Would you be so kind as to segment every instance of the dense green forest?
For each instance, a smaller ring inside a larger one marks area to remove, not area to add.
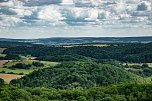
[[[62,61],[70,61],[67,57],[71,59],[71,61],[83,60],[81,59],[83,58],[87,58],[97,59],[113,59],[125,62],[143,63],[146,62],[152,62],[152,43],[143,44],[139,43],[132,43],[125,44],[108,44],[111,46],[104,47],[86,46],[80,46],[68,48],[62,47],[54,47],[38,45],[30,46],[20,46],[7,48],[3,53],[6,54],[16,54],[29,55],[29,54],[35,57],[37,57],[38,60],[43,60]]]
[[[152,84],[123,84],[119,85],[114,85],[103,87],[95,87],[87,89],[81,89],[83,88],[78,89],[66,90],[62,90],[43,88],[38,87],[36,88],[28,88],[30,87],[23,88],[19,88],[11,86],[6,85],[0,86],[0,101],[152,101],[152,95],[151,97],[152,91]]]
[[[34,67],[38,69],[29,73],[18,79],[13,79],[8,85],[4,80],[0,78],[0,101],[152,101],[152,85],[151,81],[152,77],[152,43],[117,43],[109,44],[103,47],[91,46],[78,46],[70,47],[54,46],[36,45],[32,44],[20,43],[2,42],[0,44],[0,48],[6,48],[1,54],[0,60],[13,61],[19,62],[10,66],[6,67],[1,67],[1,69],[11,69],[13,70],[18,69],[22,70],[23,69],[27,70]],[[44,67],[46,61],[51,61],[58,62],[58,64],[54,66],[49,66],[49,65],[45,68],[38,68],[40,67]],[[26,63],[22,62],[24,60],[32,61],[30,63]],[[39,60],[41,61],[35,61],[35,59]]]
[[[96,86],[100,86],[112,84],[137,82],[139,83],[146,82],[143,78],[128,72],[121,68],[108,64],[99,64],[91,62],[66,62],[68,63],[63,63],[52,68],[41,69],[21,78],[22,79],[13,80],[12,79],[11,84],[16,86],[23,87],[25,86],[30,87],[43,87],[60,89],[64,89],[83,88],[87,88]]]

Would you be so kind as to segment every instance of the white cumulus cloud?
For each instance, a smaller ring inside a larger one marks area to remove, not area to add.
[[[46,23],[46,25],[57,25],[61,23],[72,25],[81,25],[96,24],[100,25],[108,23],[109,24],[117,24],[124,23],[131,24],[133,18],[134,19],[138,19],[138,18],[143,16],[149,18],[143,21],[147,22],[151,22],[151,11],[152,13],[151,7],[151,3],[150,1],[138,0],[108,0],[110,1],[104,0],[1,0],[0,3],[0,14],[7,16],[9,16],[8,19],[15,18],[20,20],[24,22],[22,25],[35,25],[40,24],[40,26],[42,24],[38,22],[44,22]],[[5,22],[1,20],[1,23]],[[44,23],[42,25],[43,27]]]
[[[42,20],[48,20],[46,21],[56,22],[60,21],[64,19],[64,17],[62,17],[62,15],[59,10],[60,9],[58,9],[54,6],[45,6],[47,7],[43,7],[38,13],[38,18]]]

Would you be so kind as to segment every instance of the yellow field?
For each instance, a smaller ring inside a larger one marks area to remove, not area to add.
[[[0,78],[4,79],[5,83],[9,83],[11,80],[23,77],[25,75],[21,75],[11,74],[0,74]]]
[[[106,47],[110,45],[106,44],[86,44],[84,45],[73,45],[61,46],[56,46],[59,47],[63,47],[68,48],[81,46],[91,46],[102,47]]]
[[[9,72],[16,73],[16,74],[0,74],[0,78],[4,79],[5,82],[8,83],[13,79],[22,78],[20,77],[25,76],[23,75],[17,75],[17,74],[22,73],[26,74],[25,75],[31,73],[32,72],[36,70],[38,70],[38,68],[24,69],[15,69],[3,68],[3,66],[9,67],[18,63],[21,63],[30,64],[34,61],[37,61],[35,60],[21,60],[19,61],[15,60],[9,61],[11,60],[0,60],[0,72],[5,71],[7,73]],[[50,62],[42,61],[40,62],[44,64],[44,65],[43,69],[44,68],[52,67],[60,63],[56,62]]]
[[[10,61],[8,60],[0,60],[0,66],[2,66],[6,63]]]
[[[0,53],[1,53],[7,48],[0,48]]]

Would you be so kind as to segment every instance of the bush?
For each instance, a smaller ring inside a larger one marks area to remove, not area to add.
[[[149,66],[149,65],[145,63],[145,64],[142,65],[143,68],[148,68]]]
[[[1,77],[0,80],[0,85],[4,85],[4,81]]]
[[[3,66],[3,68],[7,68],[7,66]]]
[[[16,74],[13,72],[9,72],[6,74]]]
[[[1,71],[0,73],[5,73],[3,74],[7,73],[5,71]]]
[[[7,54],[4,58],[4,59],[9,60],[20,60],[22,58],[18,55],[14,54]]]
[[[38,62],[34,62],[31,64],[37,67],[43,67],[45,65],[42,63]]]
[[[28,69],[33,65],[30,64],[18,63],[17,64],[12,66],[11,68],[26,69]]]
[[[77,99],[77,101],[87,101],[87,99],[83,96],[79,96]]]
[[[19,75],[24,75],[23,71],[22,73],[19,73]]]

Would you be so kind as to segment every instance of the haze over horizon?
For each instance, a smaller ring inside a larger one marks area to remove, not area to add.
[[[152,36],[152,0],[0,0],[0,38],[9,38],[22,39],[27,38],[25,39],[39,38],[62,37],[125,37],[148,36]]]

